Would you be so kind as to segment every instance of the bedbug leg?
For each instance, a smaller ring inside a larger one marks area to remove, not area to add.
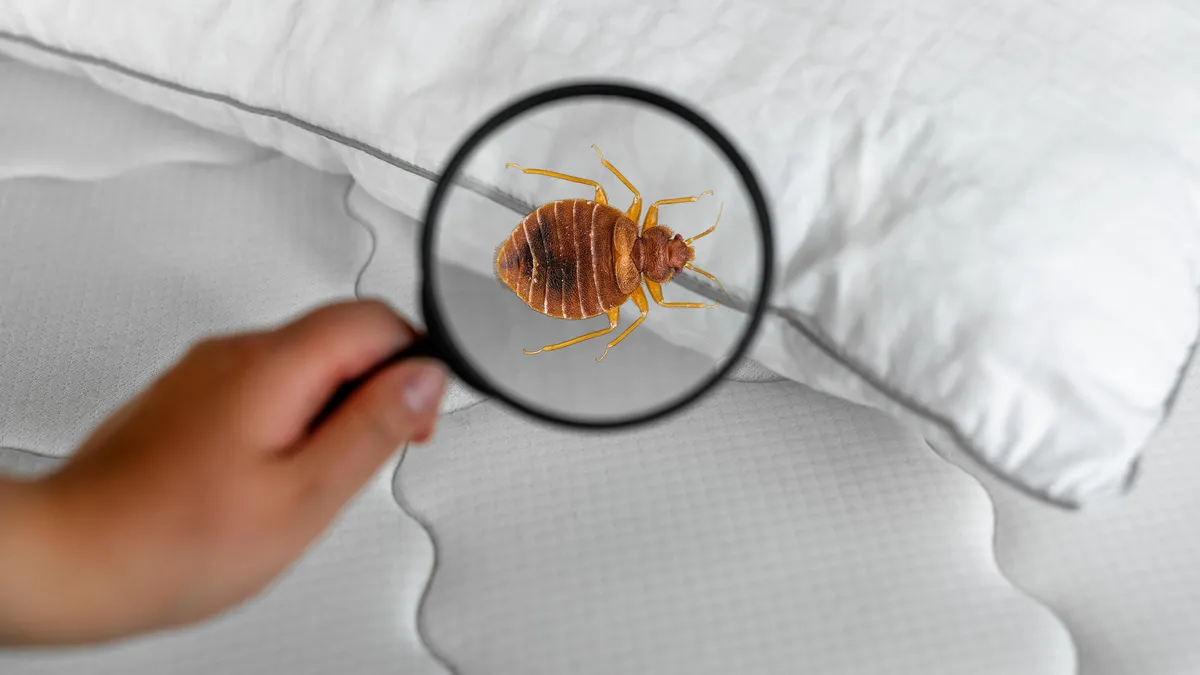
[[[658,212],[659,207],[664,205],[697,202],[702,196],[714,194],[711,190],[706,190],[695,196],[660,200],[652,204],[647,211],[646,218],[642,230],[643,233],[652,228],[657,226]]]
[[[604,157],[601,151],[595,143],[591,147],[595,150],[602,164],[608,169],[632,192],[634,197],[630,206],[625,215],[636,223],[640,218],[642,206],[642,198],[639,192],[632,183],[628,180],[609,162]]]
[[[662,307],[671,308],[711,308],[719,306],[720,303],[707,304],[699,303],[669,302],[664,302],[662,292],[661,284],[645,278],[645,283],[656,303]]]
[[[599,362],[603,360],[610,349],[624,339],[641,323],[645,320],[648,312],[648,304],[642,289],[638,286],[630,296],[640,311],[640,316],[615,339],[606,345],[605,352],[595,361]]]
[[[595,188],[595,201],[604,205],[608,205],[607,196],[603,188],[598,182],[588,179],[573,176],[542,169],[532,169],[526,168],[514,163],[506,163],[505,168],[516,168],[527,174],[541,175],[591,186]]]
[[[576,338],[564,342],[546,346],[538,350],[534,351],[523,350],[524,353],[528,355],[538,354],[544,351],[552,351],[576,344],[583,341],[601,336],[611,332],[615,329],[618,324],[619,318],[619,307],[615,307],[607,311],[610,324],[607,328],[598,330]]]

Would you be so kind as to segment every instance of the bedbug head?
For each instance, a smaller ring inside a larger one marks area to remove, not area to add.
[[[654,226],[643,232],[640,238],[640,270],[647,279],[664,284],[687,263],[688,247],[678,235],[672,236],[671,231],[662,226]]]
[[[688,262],[694,260],[695,256],[694,248],[685,240],[681,234],[675,234],[673,238],[669,239],[666,246],[666,251],[667,265],[673,270],[674,274],[678,274],[682,272]]]
[[[662,284],[673,275],[681,273],[695,258],[693,242],[712,233],[719,223],[723,207],[722,201],[715,223],[705,231],[686,239],[680,234],[672,232],[664,226],[659,225],[646,230],[641,237],[645,250],[646,263],[643,273],[647,277]]]

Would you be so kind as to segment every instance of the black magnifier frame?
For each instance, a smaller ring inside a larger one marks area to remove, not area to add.
[[[427,329],[415,341],[357,378],[342,385],[309,427],[315,427],[373,375],[398,361],[416,357],[430,357],[442,361],[454,375],[481,394],[498,399],[519,412],[543,422],[577,429],[608,430],[624,429],[664,418],[693,404],[717,385],[749,349],[758,332],[767,309],[774,276],[774,245],[770,212],[762,189],[750,165],[728,137],[711,122],[681,102],[641,86],[618,82],[582,81],[544,88],[516,100],[491,115],[460,144],[439,176],[423,218],[421,246],[421,309]],[[434,272],[436,232],[442,207],[461,168],[478,146],[494,132],[523,113],[554,102],[578,98],[611,98],[628,99],[657,107],[685,121],[707,136],[728,159],[740,177],[752,202],[759,229],[763,268],[749,319],[738,342],[723,364],[684,397],[636,416],[614,420],[589,420],[564,418],[526,404],[498,390],[471,363],[452,341],[440,310]]]

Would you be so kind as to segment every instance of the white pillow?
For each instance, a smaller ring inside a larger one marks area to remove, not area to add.
[[[752,356],[777,372],[836,395],[881,408],[918,427],[940,450],[960,451],[1024,489],[1061,505],[1078,505],[1125,491],[1142,447],[1166,417],[1200,329],[1200,226],[1196,200],[1200,102],[1187,63],[1200,62],[1200,30],[1184,19],[1189,0],[1140,3],[1136,17],[1073,0],[1026,12],[944,1],[903,9],[854,3],[795,3],[730,10],[725,2],[657,9],[627,1],[566,8],[557,2],[324,3],[197,0],[168,5],[148,0],[14,0],[0,6],[0,48],[19,58],[86,76],[115,91],[209,127],[252,140],[322,169],[349,173],[373,195],[395,209],[419,216],[437,171],[463,133],[512,96],[568,77],[615,77],[648,83],[693,103],[731,132],[755,164],[773,203],[778,253],[773,309]],[[750,253],[718,240],[715,251],[732,295],[747,292],[735,273]],[[654,328],[674,341],[700,347],[700,312]],[[537,185],[512,172],[497,186],[533,201]],[[620,161],[622,171],[646,173],[654,168],[630,150]],[[564,132],[561,146],[586,152],[591,139]]]

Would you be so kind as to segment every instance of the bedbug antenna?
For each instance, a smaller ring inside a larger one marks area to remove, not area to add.
[[[708,272],[694,266],[689,262],[685,264],[685,268],[695,272],[704,276],[716,283],[728,299],[733,300],[723,285],[715,276]]]
[[[718,214],[716,221],[710,228],[699,234],[685,240],[685,243],[689,246],[695,241],[713,232],[719,223],[723,212],[723,200],[719,207]]]

